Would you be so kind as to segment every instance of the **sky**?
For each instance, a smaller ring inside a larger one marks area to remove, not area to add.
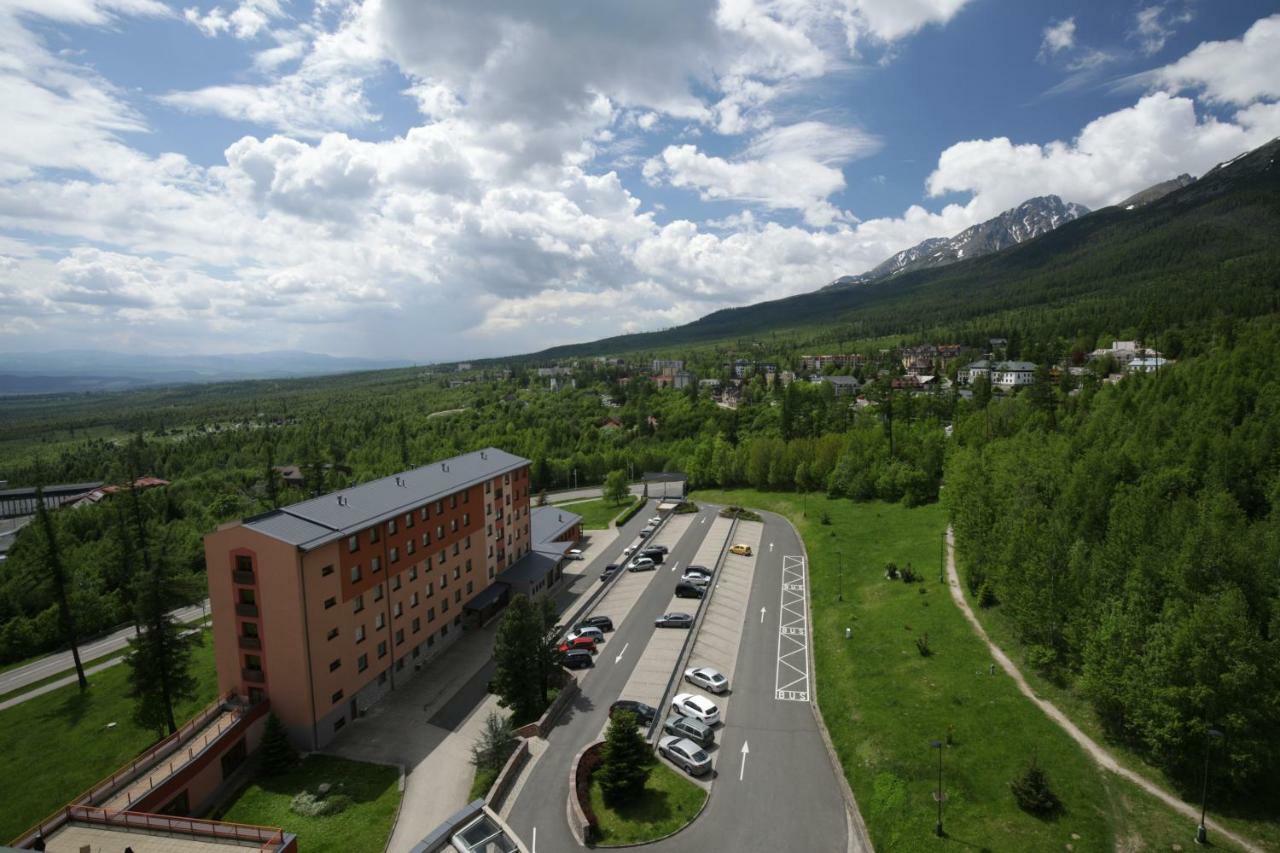
[[[814,290],[929,237],[953,234],[1036,195],[1052,194],[1097,209],[1183,172],[1195,175],[1280,135],[1280,2],[1157,0],[1046,3],[1029,0],[208,0],[0,0],[0,351],[87,349],[163,354],[258,352],[281,349],[426,362],[503,355],[686,323],[715,310]]]

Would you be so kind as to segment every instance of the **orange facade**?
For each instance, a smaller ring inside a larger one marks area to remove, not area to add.
[[[251,698],[265,695],[295,741],[306,749],[319,749],[358,714],[416,673],[419,666],[451,644],[474,620],[466,606],[495,582],[495,576],[529,550],[529,461],[511,457],[518,466],[475,482],[451,484],[448,494],[408,494],[390,517],[384,511],[371,523],[356,522],[319,540],[298,544],[256,528],[254,519],[226,525],[204,538],[220,689]],[[415,471],[402,475],[411,482]]]

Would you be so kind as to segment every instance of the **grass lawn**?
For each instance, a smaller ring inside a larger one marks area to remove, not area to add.
[[[881,503],[855,503],[810,493],[804,518],[801,495],[738,491],[698,493],[696,499],[775,511],[788,516],[802,533],[809,556],[816,680],[820,705],[841,762],[877,849],[901,851],[973,848],[997,851],[1060,850],[1088,851],[1189,849],[1194,826],[1129,783],[1103,772],[998,669],[990,676],[991,657],[938,580],[945,509],[937,505],[912,509]],[[1052,821],[1035,818],[1018,809],[1008,786],[1035,755],[1065,807]],[[931,739],[951,740],[943,751],[946,837],[941,843],[932,835],[936,818],[937,753],[930,748]],[[891,560],[902,566],[910,562],[923,581],[911,584],[884,579],[884,564]],[[921,656],[915,642],[927,634],[931,656]],[[844,627],[852,627],[852,640],[843,640]],[[819,523],[825,510],[832,524]]]
[[[1199,802],[1200,790],[1179,791],[1175,783],[1160,770],[1124,744],[1108,739],[1092,705],[1069,684],[1057,684],[1036,672],[1026,659],[1024,647],[1018,642],[1016,631],[999,606],[985,610],[978,607],[976,601],[970,596],[970,605],[990,637],[1010,656],[1034,690],[1066,713],[1079,728],[1098,743],[1105,745],[1122,765],[1143,775],[1170,791],[1193,803]],[[1261,844],[1265,849],[1280,850],[1280,809],[1273,809],[1271,814],[1251,814],[1246,811],[1220,811],[1210,791],[1210,816],[1217,819],[1246,838]],[[966,575],[965,566],[958,560],[958,569],[963,580]]]
[[[601,498],[590,500],[573,502],[555,505],[561,506],[583,517],[582,525],[584,529],[607,529],[611,521],[632,505],[633,501],[629,500],[620,504]]]
[[[138,727],[132,720],[133,700],[128,696],[127,667],[122,663],[90,677],[90,688],[82,695],[76,685],[64,687],[0,712],[0,841],[8,841],[129,761],[158,738],[155,733]],[[210,632],[205,632],[194,656],[194,670],[198,679],[197,697],[178,706],[178,721],[185,721],[216,698],[216,678]]]
[[[297,835],[299,849],[311,853],[381,853],[389,836],[401,796],[398,787],[399,770],[393,767],[354,761],[321,754],[313,754],[302,760],[292,771],[276,777],[260,777],[244,789],[221,815],[222,820],[282,828]],[[341,813],[318,817],[303,817],[292,812],[289,806],[293,797],[304,790],[315,791],[318,785],[327,782],[333,786],[332,793],[342,793],[354,800],[352,805]]]
[[[605,805],[599,783],[594,780],[590,792],[590,802],[598,820],[600,835],[597,846],[609,846],[639,843],[656,839],[669,834],[689,823],[698,813],[707,797],[707,792],[677,772],[658,761],[651,772],[642,796],[615,810]]]

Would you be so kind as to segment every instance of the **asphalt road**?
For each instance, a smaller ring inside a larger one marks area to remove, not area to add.
[[[720,751],[717,776],[707,808],[687,829],[649,849],[702,853],[714,850],[755,851],[845,851],[847,842],[846,813],[841,791],[808,702],[777,700],[780,604],[783,557],[803,554],[794,530],[777,516],[767,514],[751,594],[745,617],[727,721],[717,734]],[[595,739],[606,721],[609,705],[619,697],[636,662],[633,654],[615,663],[616,651],[627,645],[629,653],[645,648],[654,629],[653,621],[668,605],[675,578],[661,568],[621,625],[608,638],[577,700],[550,734],[546,748],[524,782],[506,820],[534,853],[578,849],[565,819],[570,767],[575,754]],[[695,521],[667,558],[688,565],[710,524]],[[743,744],[750,749],[743,764]],[[618,539],[619,548],[631,539]]]
[[[592,499],[603,497],[603,486],[595,486],[551,492],[547,493],[548,502],[561,503],[568,501]],[[643,484],[634,484],[629,486],[630,493],[637,496],[643,494]],[[538,496],[534,495],[535,502]]]
[[[49,655],[0,674],[0,694],[8,693],[49,677],[74,670],[72,653],[68,650]],[[124,650],[130,638],[134,636],[134,626],[128,626],[108,635],[80,646],[81,661],[86,665],[90,662]],[[195,621],[208,612],[208,600],[201,605],[195,605],[174,610],[171,614],[180,624]]]

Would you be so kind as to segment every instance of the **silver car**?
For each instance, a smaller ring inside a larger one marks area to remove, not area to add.
[[[708,667],[691,667],[685,671],[685,680],[714,694],[724,693],[728,688],[727,678],[716,669]]]
[[[680,738],[672,735],[661,738],[659,742],[659,753],[678,766],[685,770],[690,776],[698,776],[707,773],[711,768],[711,761],[709,756],[694,742],[684,738]]]
[[[688,583],[703,588],[709,586],[712,578],[698,573],[685,573],[680,577],[680,582]]]
[[[677,715],[670,715],[664,723],[663,730],[667,734],[685,738],[693,741],[703,748],[707,748],[715,744],[714,731],[708,726],[693,718]]]

